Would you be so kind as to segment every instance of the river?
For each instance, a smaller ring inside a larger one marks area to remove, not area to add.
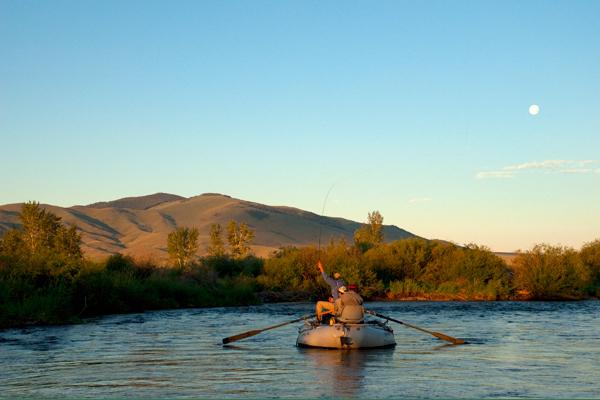
[[[66,397],[241,398],[287,397],[434,398],[532,397],[541,398],[599,398],[600,392],[600,301],[577,302],[404,302],[368,303],[366,307],[418,326],[468,340],[470,344],[457,346],[447,345],[430,335],[392,323],[398,345],[394,349],[350,351],[303,349],[295,347],[298,322],[225,346],[221,345],[221,338],[253,329],[258,329],[294,319],[312,311],[312,304],[276,304],[248,307],[171,310],[96,318],[77,325],[0,330],[0,397]]]

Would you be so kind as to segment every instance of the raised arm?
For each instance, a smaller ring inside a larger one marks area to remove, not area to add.
[[[321,261],[319,260],[317,264],[317,266],[322,275],[323,278],[326,283],[333,289],[337,289],[337,285],[336,281],[327,275],[324,271]]]

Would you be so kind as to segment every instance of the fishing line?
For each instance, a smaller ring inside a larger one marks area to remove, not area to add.
[[[319,228],[318,249],[318,257],[320,261],[321,249],[321,242],[322,226],[324,218],[325,218],[324,213],[327,201],[329,196],[331,192],[334,187],[339,181],[333,183],[327,192],[323,202],[322,210],[320,218]]]
[[[329,188],[324,198],[320,217],[319,226],[318,249],[318,258],[320,261],[321,251],[321,246],[322,228],[323,222],[325,218],[325,210],[327,203],[330,194],[334,188],[336,186],[340,183],[350,178],[348,176],[343,178],[339,179],[332,184]],[[363,171],[351,176],[355,178],[363,175],[371,175],[370,171]]]

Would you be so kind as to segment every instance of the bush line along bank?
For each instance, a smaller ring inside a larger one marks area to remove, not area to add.
[[[382,218],[377,211],[369,215],[369,221],[356,232],[354,243],[332,242],[319,251],[316,247],[282,248],[266,259],[254,257],[247,250],[253,234],[246,225],[229,224],[230,250],[228,253],[218,234],[221,228],[215,225],[211,229],[213,255],[200,258],[193,256],[193,230],[170,235],[172,253],[173,267],[164,267],[150,261],[141,261],[117,254],[100,263],[84,259],[80,248],[81,240],[74,227],[64,228],[59,218],[40,208],[37,203],[26,203],[21,213],[22,229],[9,231],[0,240],[0,327],[71,322],[90,316],[168,308],[221,306],[255,304],[262,301],[313,300],[326,297],[327,291],[316,268],[317,259],[321,259],[327,269],[339,271],[348,283],[357,284],[362,295],[368,299],[501,300],[520,299],[580,299],[600,295],[600,240],[590,242],[577,251],[567,247],[539,245],[528,251],[519,253],[509,266],[487,248],[471,245],[461,247],[448,243],[414,238],[385,243],[381,234]],[[178,246],[177,237],[184,237],[186,246]]]

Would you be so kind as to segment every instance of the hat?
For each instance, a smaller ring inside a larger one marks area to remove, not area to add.
[[[336,271],[333,275],[334,278],[337,279],[341,278],[341,274],[337,272]]]
[[[339,292],[341,293],[345,293],[347,290],[348,289],[344,286],[340,286],[338,289]]]

